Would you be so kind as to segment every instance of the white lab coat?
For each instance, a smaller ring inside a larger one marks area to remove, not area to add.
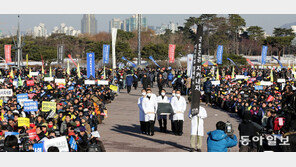
[[[205,108],[200,106],[199,113],[199,114],[192,117],[191,113],[191,109],[190,108],[189,113],[188,115],[190,119],[191,117],[191,135],[205,136],[204,135],[204,120],[207,116],[207,112],[206,112]],[[197,121],[198,118],[198,123]]]
[[[138,100],[139,114],[139,121],[145,121],[145,114],[142,107],[142,102],[144,97],[140,97]]]
[[[186,110],[186,101],[184,97],[180,96],[179,100],[177,97],[173,97],[171,100],[171,104],[174,112],[173,118],[174,122],[176,120],[183,120],[184,122],[184,114]]]
[[[154,99],[151,95],[150,100],[148,97],[144,97],[142,103],[142,108],[145,114],[145,122],[152,121],[156,120],[155,119],[155,116],[157,108],[157,102],[155,97]]]

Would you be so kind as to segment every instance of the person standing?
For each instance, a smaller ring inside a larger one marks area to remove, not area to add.
[[[160,132],[162,132],[166,133],[167,131],[167,115],[158,115],[158,120],[160,128]],[[168,97],[166,95],[166,91],[164,89],[161,91],[161,95],[157,97],[157,103],[169,103],[170,101]]]
[[[173,97],[171,101],[171,103],[174,113],[173,118],[173,122],[175,129],[175,135],[181,136],[183,133],[183,127],[184,117],[184,113],[186,109],[186,102],[185,98],[181,96],[181,92],[182,91],[178,90],[176,92],[176,97]]]
[[[128,75],[127,73],[126,79],[127,93],[129,94],[131,90],[131,87],[133,83],[133,76],[129,73]]]
[[[150,89],[148,89],[147,91],[147,95],[144,99],[143,97],[142,106],[143,110],[145,114],[145,119],[147,130],[147,134],[153,136],[154,134],[154,124],[155,116],[157,108],[157,105],[156,98],[153,97]]]
[[[142,94],[143,96],[138,99],[139,114],[140,128],[142,134],[146,134],[147,130],[146,132],[147,127],[146,129],[145,117],[145,114],[143,110],[142,105],[143,100],[146,96],[146,90],[144,89],[142,89]]]
[[[162,74],[158,74],[160,75],[157,77],[157,82],[159,90],[159,95],[161,95],[161,91],[162,91],[165,84],[165,81],[163,77],[162,78]]]
[[[173,122],[173,114],[170,114],[169,118],[171,121],[171,129],[173,133],[174,135],[175,133],[175,128]],[[170,103],[171,103],[173,97],[175,97],[176,93],[176,91],[174,90],[172,90],[172,95],[169,99]]]
[[[149,84],[150,86],[150,78],[148,78],[146,74],[144,74],[142,80],[143,89],[147,89],[148,87]]]
[[[211,78],[207,78],[207,80],[204,84],[204,89],[203,87],[206,98],[206,106],[208,106],[208,104],[210,101],[211,93],[212,85],[210,79]]]
[[[190,141],[191,149],[190,151],[192,152],[196,150],[197,152],[201,152],[202,142],[202,138],[204,135],[204,123],[203,118],[204,120],[207,116],[207,113],[205,109],[205,108],[200,106],[199,108],[199,112],[198,114],[193,116],[191,113],[191,108],[189,111],[189,115],[188,115],[191,120],[191,132]]]
[[[133,76],[133,86],[135,90],[137,90],[139,78],[137,72],[135,72]]]

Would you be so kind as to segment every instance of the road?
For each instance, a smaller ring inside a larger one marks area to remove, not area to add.
[[[187,152],[190,148],[190,120],[187,115],[188,115],[189,104],[187,105],[182,136],[176,136],[172,134],[170,120],[168,120],[168,133],[163,133],[159,131],[159,125],[157,120],[155,124],[155,135],[151,136],[145,135],[140,133],[139,118],[139,113],[137,103],[138,98],[141,96],[141,89],[132,90],[130,94],[127,94],[125,89],[120,91],[120,93],[113,102],[107,105],[108,112],[108,116],[99,127],[99,132],[107,152]],[[237,136],[238,136],[238,129],[239,120],[235,114],[227,113],[223,111],[209,107],[206,107],[204,103],[200,104],[206,109],[208,117],[204,120],[205,134],[203,138],[202,152],[207,152],[206,140],[207,136],[206,132],[211,131],[216,129],[215,125],[219,121],[229,121],[231,122]],[[237,146],[230,149],[230,151],[238,152],[238,146]],[[158,89],[154,87],[152,91],[157,94]],[[166,88],[167,92],[171,92],[172,89]]]

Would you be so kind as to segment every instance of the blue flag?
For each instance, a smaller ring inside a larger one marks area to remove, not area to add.
[[[267,54],[268,46],[264,46],[263,44],[262,49],[262,54],[261,52],[262,60],[261,61],[262,65],[266,64],[266,58]]]
[[[103,62],[104,64],[108,64],[109,63],[109,59],[110,45],[105,45],[104,43],[103,48]]]
[[[223,45],[219,45],[217,51],[217,64],[222,64],[223,48]]]
[[[149,56],[149,59],[154,62],[155,65],[159,67],[160,67],[153,58],[152,56]]]
[[[77,151],[77,144],[73,137],[71,136],[69,143],[70,144],[70,148],[75,149],[73,150]]]
[[[234,62],[234,61],[229,58],[226,59],[228,60],[233,64],[236,66],[237,66]]]
[[[276,59],[278,58],[272,57],[274,59],[280,64],[281,68],[285,68],[280,61],[281,60]]]
[[[122,55],[122,59],[126,61],[132,65],[133,67],[137,67],[135,66],[137,65],[132,62],[128,60],[123,56]]]
[[[87,53],[87,78],[91,78],[89,77],[92,76],[95,78],[95,54],[93,53]]]
[[[33,144],[34,153],[35,152],[44,152],[44,143],[42,142],[43,143],[39,143]]]

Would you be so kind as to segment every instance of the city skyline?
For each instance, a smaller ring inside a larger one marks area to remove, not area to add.
[[[75,14],[71,15],[67,14],[26,14],[21,16],[21,31],[26,32],[29,30],[34,28],[34,26],[44,23],[47,28],[48,32],[52,32],[55,26],[64,23],[67,25],[72,27],[77,30],[81,30],[81,24],[82,14]],[[285,24],[296,22],[296,14],[287,14],[283,15],[273,14],[240,14],[246,20],[247,26],[252,26],[256,25],[262,27],[267,34],[271,35],[274,28],[283,26]],[[200,14],[191,14],[193,15],[185,14],[143,14],[143,17],[147,18],[148,22],[147,26],[152,26],[159,27],[164,24],[167,25],[171,22],[178,24],[179,26],[183,26],[183,24],[187,18],[192,17],[198,17]],[[94,16],[97,21],[97,32],[109,32],[109,22],[114,18],[118,18],[123,20],[132,16],[134,14],[121,14],[123,15],[115,14],[95,14]],[[3,34],[7,35],[16,33],[17,23],[17,14],[13,15],[11,14],[0,14],[0,30]],[[224,14],[218,16],[228,16]]]

